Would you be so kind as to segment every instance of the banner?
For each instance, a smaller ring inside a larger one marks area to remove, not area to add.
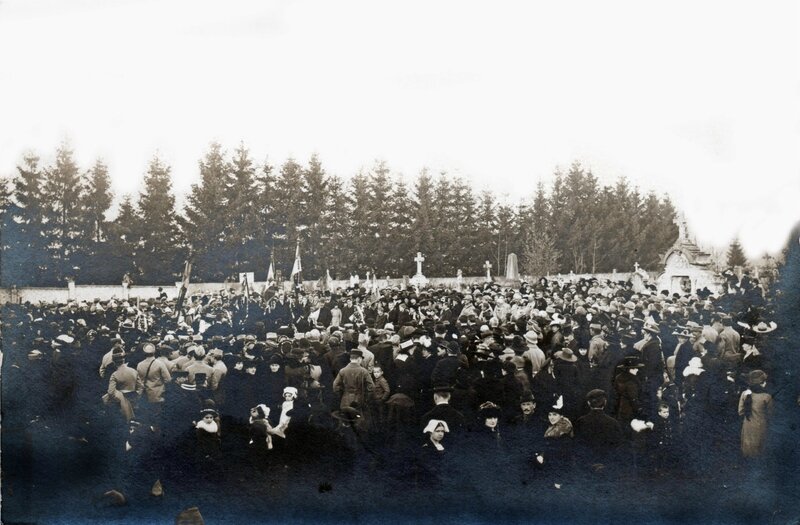
[[[292,278],[296,275],[302,273],[302,268],[300,256],[300,244],[298,240],[296,251],[296,255],[294,263],[290,277]]]

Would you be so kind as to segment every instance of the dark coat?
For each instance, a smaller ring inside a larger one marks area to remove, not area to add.
[[[420,422],[423,427],[432,419],[444,420],[447,424],[451,433],[456,432],[456,433],[464,430],[466,423],[465,417],[460,412],[450,405],[445,403],[436,406],[421,417]]]
[[[575,426],[576,436],[589,450],[599,452],[612,450],[620,445],[623,441],[623,434],[619,422],[606,414],[600,409],[592,409],[589,413],[578,419]]]

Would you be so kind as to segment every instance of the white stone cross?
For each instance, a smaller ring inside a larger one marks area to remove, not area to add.
[[[638,262],[635,262],[634,266],[636,274],[637,273],[638,273],[640,269],[640,266]]]
[[[417,264],[417,275],[422,275],[422,262],[426,259],[422,256],[421,252],[417,252],[417,256],[413,259]]]
[[[487,260],[485,263],[484,267],[486,270],[486,277],[489,282],[491,280],[491,276],[490,271],[492,267],[491,263]]]

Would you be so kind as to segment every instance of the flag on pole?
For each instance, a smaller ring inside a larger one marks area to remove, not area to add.
[[[293,267],[291,273],[291,278],[294,278],[294,276],[302,272],[302,268],[300,256],[300,243],[298,239],[296,250],[296,255]]]
[[[250,293],[251,293],[250,288],[249,281],[247,273],[244,273],[243,280],[242,284],[246,299],[249,301]]]
[[[182,307],[188,288],[189,283],[192,264],[188,259],[185,264],[181,285],[178,296],[176,304],[175,311],[176,317],[180,317],[180,314]]]
[[[378,286],[377,276],[377,272],[376,271],[373,275],[372,282],[372,293],[373,299],[377,301],[380,297],[380,292]]]
[[[268,271],[267,277],[267,281],[274,281],[275,277],[274,264],[273,260],[271,259]]]

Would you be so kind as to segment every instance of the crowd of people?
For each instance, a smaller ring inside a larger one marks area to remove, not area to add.
[[[215,483],[244,468],[270,479],[315,471],[319,480],[348,476],[396,478],[417,487],[437,487],[491,474],[523,480],[540,477],[561,485],[578,474],[659,477],[705,476],[724,464],[756,464],[769,454],[776,363],[773,355],[780,332],[772,317],[771,300],[754,279],[730,277],[723,293],[672,294],[651,287],[634,293],[631,283],[597,280],[524,282],[512,287],[489,282],[456,289],[353,286],[329,291],[285,291],[273,285],[258,294],[234,290],[194,294],[181,305],[170,299],[73,301],[67,304],[6,304],[2,311],[4,448],[21,452],[15,457],[4,456],[5,483],[20,483],[31,470],[31,445],[67,441],[91,445],[92,461],[113,486],[127,486],[129,490],[160,490],[165,476],[201,477]]]

